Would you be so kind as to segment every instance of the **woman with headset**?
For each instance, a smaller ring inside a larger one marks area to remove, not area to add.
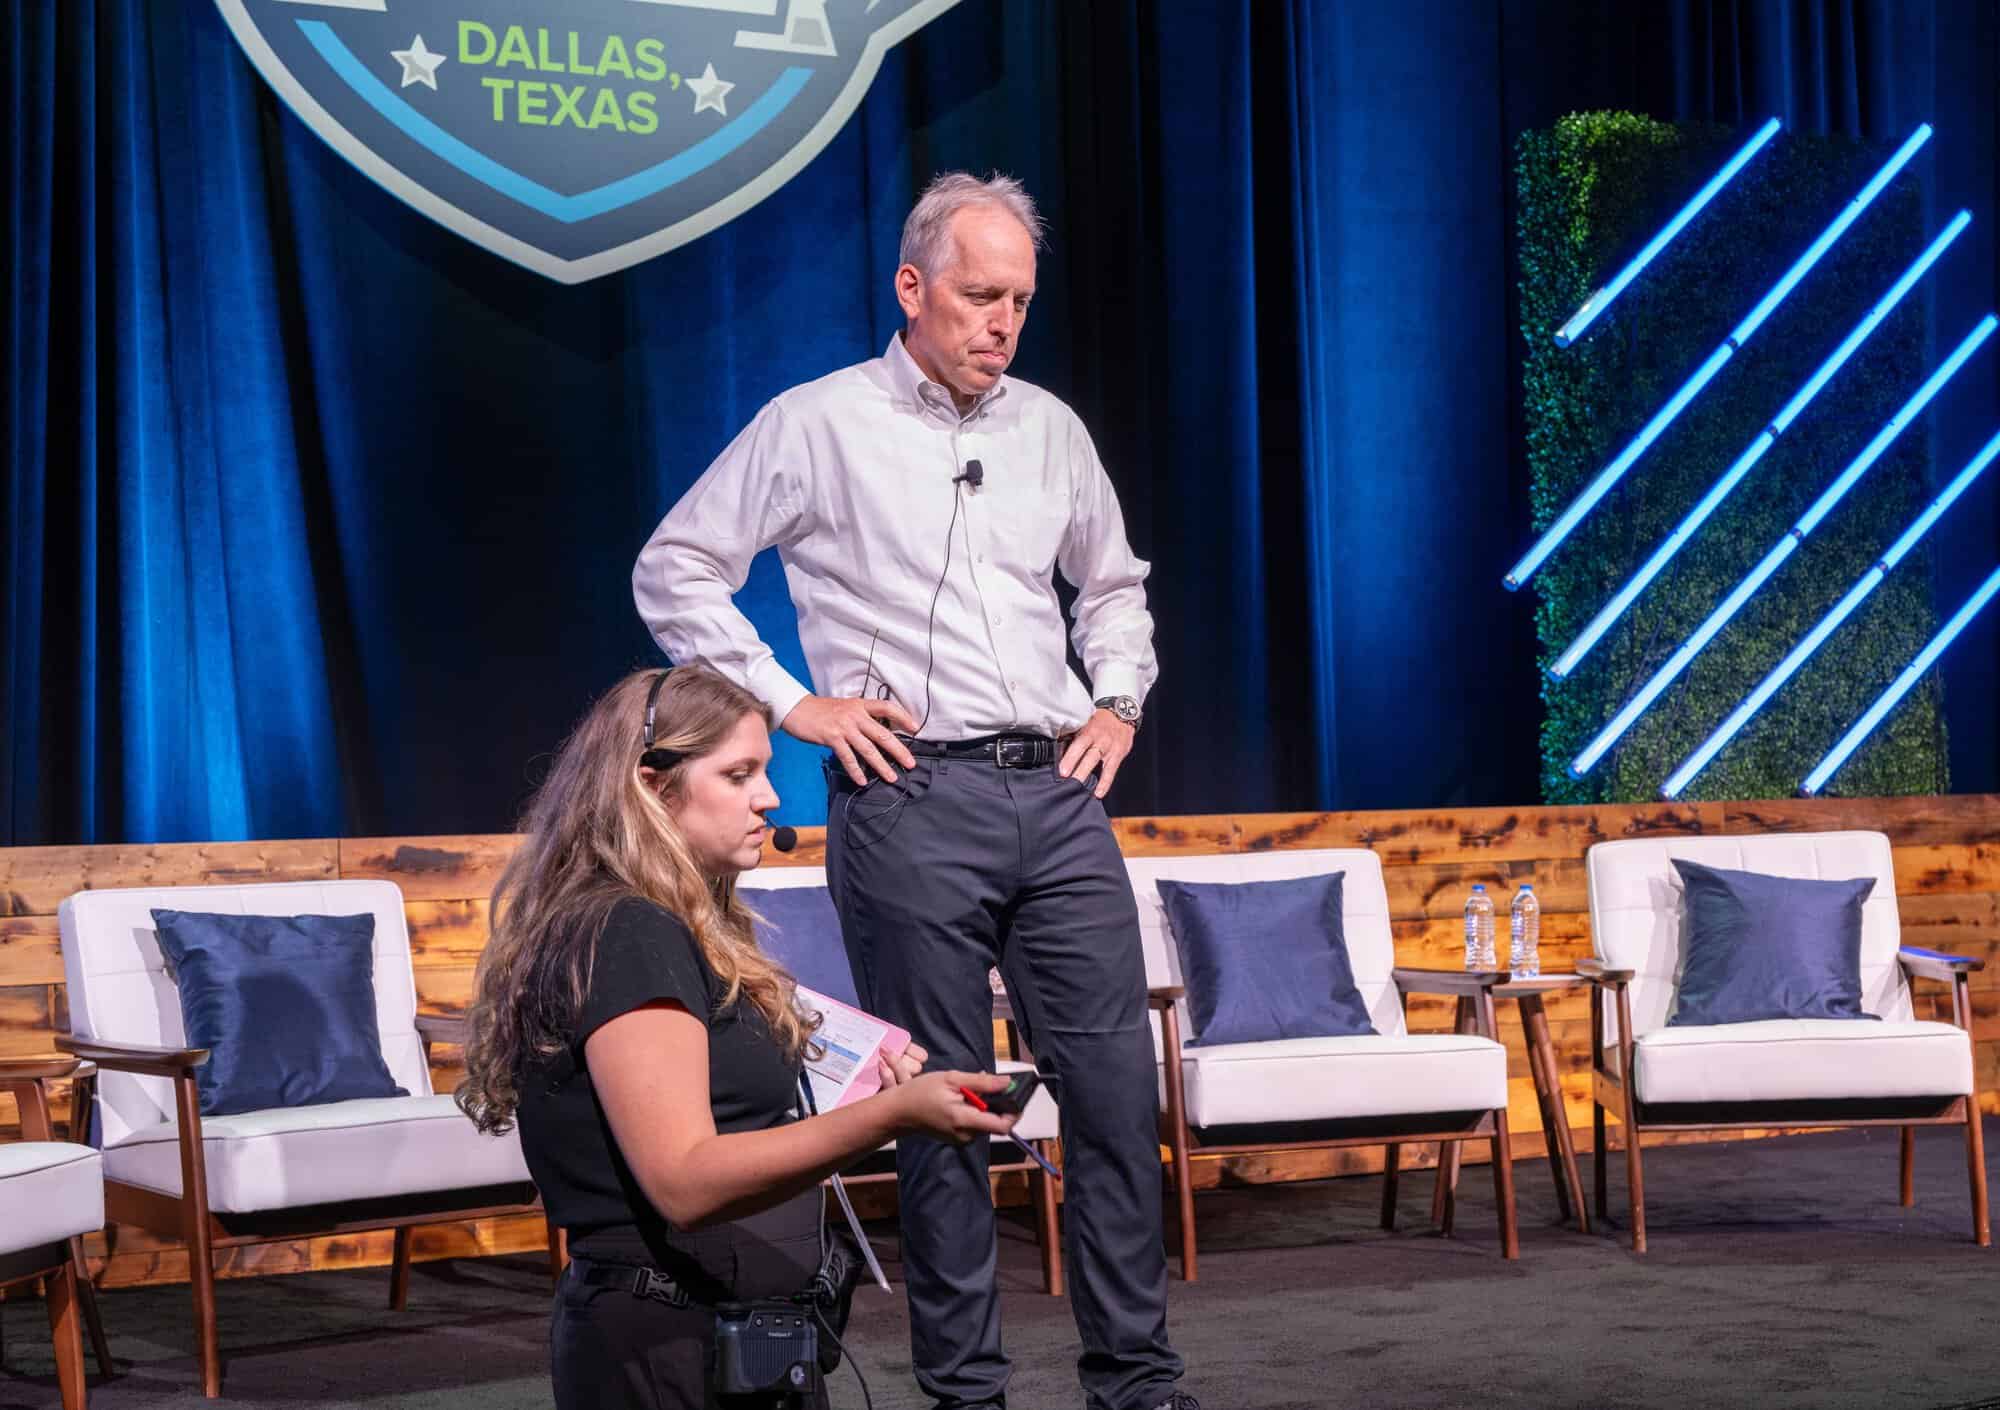
[[[714,1385],[716,1304],[785,1297],[808,1288],[821,1265],[821,1179],[906,1131],[962,1142],[1008,1131],[1014,1119],[978,1110],[962,1093],[999,1091],[1005,1080],[991,1074],[921,1073],[921,1048],[882,1064],[883,1091],[861,1102],[801,1120],[799,1078],[814,1019],[798,1007],[793,980],[759,947],[734,879],[757,864],[776,797],[767,777],[771,723],[762,702],[706,668],[630,674],[594,705],[559,753],[524,817],[524,839],[493,892],[490,939],[479,965],[460,1106],[489,1133],[519,1123],[526,1160],[552,1222],[568,1232],[571,1259],[556,1293],[551,1332],[552,1376],[560,1410],[600,1407],[824,1406],[824,1393],[718,1400]]]

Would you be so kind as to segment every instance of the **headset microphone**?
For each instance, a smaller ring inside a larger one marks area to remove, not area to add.
[[[789,853],[797,847],[798,837],[797,830],[790,826],[778,826],[772,830],[771,839],[772,846],[779,852]]]
[[[963,472],[954,478],[954,483],[961,481],[967,482],[975,491],[983,485],[984,473],[983,466],[980,460],[972,459],[967,461]]]

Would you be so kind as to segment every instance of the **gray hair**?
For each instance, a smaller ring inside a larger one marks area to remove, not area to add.
[[[1036,249],[1044,246],[1046,227],[1033,199],[1018,179],[995,172],[983,180],[961,170],[940,174],[929,183],[907,217],[901,236],[899,264],[913,265],[928,278],[947,268],[955,254],[949,231],[951,218],[961,210],[973,205],[990,204],[1001,206],[1027,230]]]

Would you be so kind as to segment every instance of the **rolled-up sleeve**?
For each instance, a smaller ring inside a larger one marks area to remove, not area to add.
[[[1151,566],[1135,556],[1127,538],[1122,512],[1113,487],[1086,430],[1073,420],[1070,431],[1070,453],[1073,481],[1070,525],[1057,558],[1058,571],[1077,589],[1071,637],[1089,675],[1093,698],[1125,694],[1143,702],[1159,675],[1153,643],[1154,625],[1143,586]]]
[[[777,401],[766,405],[662,520],[639,555],[632,575],[636,609],[661,648],[675,663],[707,665],[753,693],[771,708],[773,721],[780,723],[811,690],[784,669],[734,602],[759,551],[794,541],[805,532],[802,479],[809,467],[801,442]]]

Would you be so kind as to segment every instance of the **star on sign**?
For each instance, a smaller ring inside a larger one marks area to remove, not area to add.
[[[726,95],[737,85],[722,80],[716,75],[712,62],[707,64],[701,76],[687,80],[687,85],[695,95],[694,113],[698,113],[706,109],[711,109],[727,117],[725,102]]]
[[[407,87],[415,83],[422,83],[437,91],[436,70],[448,56],[428,51],[420,34],[413,39],[410,48],[402,51],[392,51],[390,55],[402,65],[401,87]]]

